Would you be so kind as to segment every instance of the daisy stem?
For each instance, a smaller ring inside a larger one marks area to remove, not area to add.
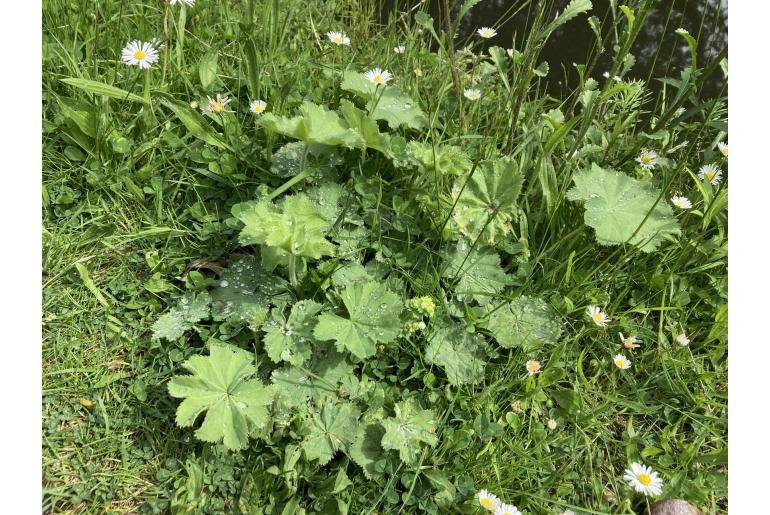
[[[184,38],[186,19],[186,9],[184,3],[180,7],[179,21],[177,25],[177,37],[176,48],[177,66],[179,70],[183,70],[183,52]]]
[[[169,45],[168,19],[169,7],[169,2],[165,0],[164,5],[163,25],[164,37],[163,54],[164,52],[163,63],[162,82],[165,83],[169,57],[168,45]]]

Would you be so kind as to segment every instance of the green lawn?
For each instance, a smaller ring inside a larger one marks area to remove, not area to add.
[[[535,20],[531,33],[517,36],[515,57],[505,55],[511,41],[447,38],[443,18],[434,26],[413,12],[378,21],[376,3],[364,1],[199,1],[186,9],[154,3],[45,0],[43,12],[43,511],[47,513],[482,513],[476,493],[485,488],[526,513],[641,513],[647,502],[622,479],[632,461],[651,465],[664,481],[662,498],[684,498],[708,513],[727,512],[727,159],[716,145],[727,140],[726,78],[722,98],[699,98],[705,78],[723,74],[719,61],[697,63],[689,78],[673,77],[663,92],[653,93],[643,81],[585,80],[561,98],[546,96],[537,57],[564,3],[518,1]],[[178,400],[169,395],[169,380],[186,375],[185,360],[223,345],[244,362],[254,360],[264,385],[285,371],[316,381],[307,398],[287,380],[274,393],[267,430],[250,427],[244,450],[201,441],[193,427],[177,427]],[[216,316],[217,295],[230,295],[221,275],[243,255],[259,256],[253,290],[273,289],[248,314]],[[613,75],[623,73],[626,56],[650,8],[630,1],[631,11],[603,18],[602,31],[618,45]],[[200,299],[211,293],[204,315],[182,324],[182,336],[161,337],[157,321],[185,296]],[[150,72],[120,62],[121,50],[131,39],[168,41]],[[319,304],[314,331],[267,338],[301,300]],[[233,113],[201,115],[200,107],[218,93],[231,97]],[[385,67],[395,78],[378,89],[354,73]],[[721,182],[713,185],[696,174],[708,162],[721,167]],[[613,321],[597,326],[585,312],[588,305],[600,306]],[[657,151],[655,167],[647,171],[636,160],[643,148]],[[328,30],[344,31],[352,45],[335,47],[325,35]],[[674,193],[689,197],[692,209],[671,208]],[[398,415],[403,403],[415,403],[428,413]],[[249,113],[249,100],[266,100],[266,114]],[[620,333],[640,339],[638,349],[624,350]],[[137,96],[96,89],[85,80],[108,84]],[[627,371],[612,365],[616,353],[631,359]],[[425,295],[435,301],[435,313],[416,307]],[[528,360],[541,361],[542,373],[527,375]],[[479,101],[461,98],[467,87],[481,90]],[[583,10],[563,23],[588,23]],[[371,444],[368,430],[388,433]],[[687,347],[674,340],[682,332],[691,339]],[[373,295],[354,289],[377,284]]]

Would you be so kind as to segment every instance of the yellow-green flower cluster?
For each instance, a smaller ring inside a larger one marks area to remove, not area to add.
[[[408,331],[411,333],[416,333],[416,332],[424,330],[426,328],[426,324],[422,321],[416,321],[414,322],[410,322],[407,326]]]
[[[436,306],[434,300],[429,296],[422,296],[410,300],[410,305],[415,309],[426,315],[430,318],[434,316]]]

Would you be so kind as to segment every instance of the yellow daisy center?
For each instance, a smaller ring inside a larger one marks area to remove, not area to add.
[[[722,154],[726,157],[728,157],[728,147],[724,147],[722,150]]]
[[[253,111],[256,113],[261,113],[264,109],[265,108],[261,105],[258,104],[254,106]]]
[[[622,368],[624,367],[626,363],[624,359],[617,359],[615,362],[615,363],[618,368]]]
[[[218,113],[223,111],[224,107],[222,103],[218,101],[213,101],[211,107],[212,111],[216,112]]]
[[[593,319],[597,322],[602,322],[603,320],[603,314],[600,312],[598,312],[593,315]]]
[[[384,79],[382,75],[378,74],[373,77],[373,81],[377,84],[382,84],[384,83]]]
[[[483,498],[481,501],[481,505],[486,508],[492,508],[494,505],[493,501],[489,498]]]
[[[135,59],[140,60],[140,61],[145,59],[146,55],[146,54],[143,50],[139,49],[135,51],[134,54]]]
[[[644,155],[642,158],[643,165],[644,164],[650,164],[652,160],[652,158],[648,155]]]
[[[710,181],[714,178],[715,174],[716,173],[712,171],[708,171],[705,173],[705,177]]]
[[[637,479],[642,485],[647,486],[651,485],[653,481],[652,477],[649,474],[643,473],[637,475]]]
[[[535,371],[539,370],[539,364],[535,363],[530,363],[526,365],[527,370],[531,372],[535,372]]]
[[[337,44],[341,44],[342,42],[342,38],[339,36],[335,36],[333,40],[333,42]]]

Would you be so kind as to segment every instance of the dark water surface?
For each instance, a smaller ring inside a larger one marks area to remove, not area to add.
[[[681,37],[675,34],[675,29],[684,28],[699,41],[698,52],[698,66],[703,67],[712,61],[727,45],[727,0],[660,0],[653,12],[649,13],[631,51],[637,61],[625,78],[652,79],[650,85],[655,92],[661,85],[655,78],[670,77],[679,78],[679,72],[691,63],[689,49]],[[594,16],[603,22],[603,38],[607,33],[612,19],[609,0],[593,0],[593,10],[568,22],[552,34],[540,55],[538,62],[547,61],[551,67],[546,81],[549,93],[560,97],[575,85],[578,75],[572,63],[586,64],[596,38],[588,23],[588,16]],[[532,23],[538,2],[503,0],[482,0],[461,20],[457,47],[462,48],[464,38],[479,38],[473,34],[479,27],[488,26],[495,28],[498,34],[488,42],[488,46],[511,47],[513,42],[518,50],[522,49]],[[427,5],[428,11],[437,22],[442,19],[439,8],[441,1],[386,0],[381,3],[381,14],[384,22],[395,9],[400,12],[407,11],[419,4]],[[725,79],[718,69],[705,81],[700,96],[705,99],[719,96]],[[610,70],[613,54],[611,42],[599,57],[591,75],[600,80],[602,73]],[[563,11],[569,0],[556,0],[552,14]],[[450,5],[463,3],[450,0]]]

